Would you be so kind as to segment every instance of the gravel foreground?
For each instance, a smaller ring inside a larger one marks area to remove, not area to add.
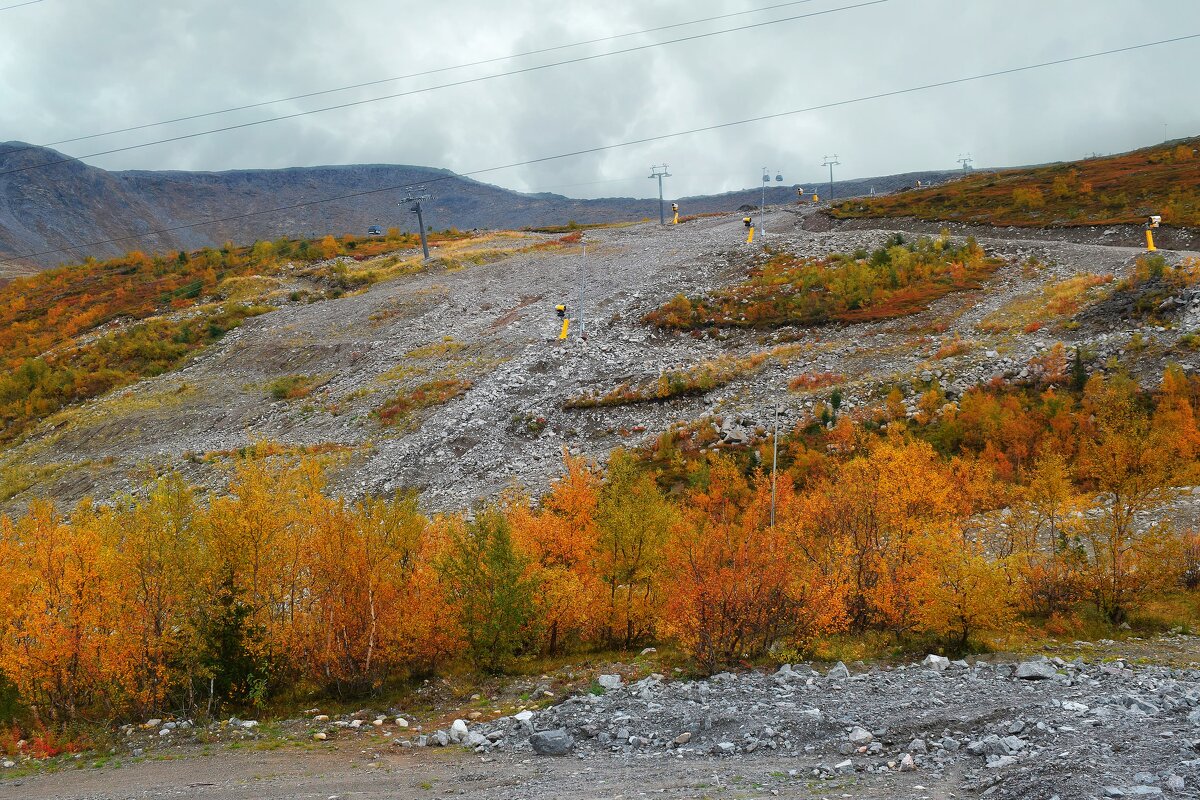
[[[346,717],[297,721],[298,740],[312,737],[316,746],[193,752],[154,757],[117,769],[72,770],[0,782],[0,797],[89,799],[179,797],[244,798],[535,798],[906,798],[994,797],[1010,798],[1200,797],[1200,670],[1142,663],[1039,657],[1020,662],[980,659],[970,663],[929,656],[922,662],[853,673],[840,663],[824,673],[803,665],[781,667],[777,672],[723,673],[701,681],[673,680],[658,674],[627,682],[617,673],[599,675],[594,687],[550,707],[486,721],[456,720],[440,728],[387,730]],[[1159,643],[1192,652],[1200,639],[1173,635]]]

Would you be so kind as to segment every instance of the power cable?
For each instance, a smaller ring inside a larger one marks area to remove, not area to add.
[[[1181,36],[978,74],[796,109],[611,144],[598,146],[496,166],[445,175],[414,183],[388,186],[198,222],[178,225],[139,234],[84,243],[72,246],[11,257],[8,262],[15,264],[17,259],[25,259],[142,238],[212,224],[216,224],[385,192],[403,190],[456,178],[461,178],[658,141],[855,104],[1039,69],[1200,38],[1200,33]]]
[[[482,76],[381,96],[359,100],[237,124],[90,153],[75,157],[67,157],[1,171],[0,176],[106,155],[139,149],[150,146],[174,142],[296,118],[313,114],[342,109],[491,80],[630,53],[678,43],[686,42],[844,11],[886,3],[890,0],[871,0],[852,5],[699,34],[602,53],[577,57],[561,61]]]
[[[29,1],[1,7],[0,6],[0,11],[3,11],[34,4],[39,3],[44,1],[42,0],[27,0]]]
[[[303,99],[462,69],[626,38],[740,16],[764,12],[809,3],[814,0],[793,0],[788,2],[678,23],[591,39],[573,43],[558,45],[392,77],[377,79],[335,88],[314,91],[301,94],[147,123],[11,150],[10,154],[41,147],[50,147],[123,133],[262,107],[279,103]]]

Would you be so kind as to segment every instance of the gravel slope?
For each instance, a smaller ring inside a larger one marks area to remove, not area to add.
[[[109,395],[50,422],[8,458],[29,465],[60,465],[49,482],[9,501],[8,510],[19,510],[34,492],[48,490],[63,502],[138,488],[148,472],[177,467],[196,483],[220,487],[227,473],[209,456],[268,438],[296,446],[338,444],[346,455],[330,476],[334,490],[350,495],[419,487],[430,510],[457,509],[519,483],[538,493],[561,468],[562,447],[603,460],[612,448],[650,441],[674,422],[713,416],[746,433],[768,425],[777,401],[786,425],[807,417],[828,392],[788,393],[788,380],[801,372],[838,372],[852,378],[843,389],[845,409],[879,401],[894,382],[915,391],[935,377],[952,397],[996,375],[1019,377],[1029,360],[1059,340],[1093,346],[1100,360],[1123,352],[1132,334],[1139,330],[1148,346],[1127,360],[1147,382],[1154,382],[1168,356],[1195,370],[1200,352],[1173,350],[1181,334],[1200,326],[1200,294],[1184,300],[1174,329],[1139,327],[1110,314],[1072,331],[992,334],[978,328],[984,316],[1054,281],[1082,273],[1125,275],[1140,249],[1085,242],[1002,238],[1004,229],[981,241],[988,251],[1009,261],[980,291],[948,295],[923,314],[887,322],[771,333],[735,332],[723,341],[659,332],[640,324],[641,316],[679,292],[695,294],[736,280],[764,250],[746,245],[740,219],[733,215],[662,228],[654,224],[588,231],[584,306],[588,339],[558,340],[554,306],[562,301],[576,311],[583,259],[577,246],[529,249],[537,235],[509,242],[510,257],[452,271],[432,271],[376,285],[363,294],[312,304],[294,303],[250,321],[181,370]],[[563,402],[585,391],[606,392],[624,381],[651,381],[666,369],[693,366],[723,354],[746,355],[783,342],[791,343],[789,364],[770,359],[762,368],[704,396],[618,408],[564,411]],[[766,215],[767,245],[813,255],[878,246],[892,231],[879,229],[811,231],[814,210],[785,208]],[[401,428],[382,428],[371,413],[396,391],[448,375],[472,383],[469,391],[446,404],[420,412]],[[264,388],[275,377],[298,373],[322,376],[325,385],[306,401],[272,401]],[[975,344],[969,353],[941,360],[932,358],[940,344],[956,335]],[[1019,266],[1032,255],[1046,265],[1031,275]]]

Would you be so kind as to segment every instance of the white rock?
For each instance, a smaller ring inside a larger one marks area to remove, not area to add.
[[[873,733],[860,726],[854,726],[848,736],[849,741],[856,746],[861,746],[866,745],[873,741]]]
[[[928,654],[922,662],[922,666],[924,666],[938,672],[944,671],[950,667],[950,660],[945,657],[933,654]]]
[[[619,688],[623,685],[623,681],[620,675],[614,674],[603,674],[598,677],[597,681],[600,686],[606,690],[611,690]]]

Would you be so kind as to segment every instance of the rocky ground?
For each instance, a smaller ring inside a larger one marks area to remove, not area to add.
[[[1200,797],[1200,638],[1173,634],[1154,641],[1076,642],[1032,658],[988,657],[954,662],[933,655],[918,663],[866,667],[785,665],[773,671],[725,673],[698,682],[653,672],[653,657],[592,674],[571,673],[573,688],[558,673],[524,687],[525,709],[496,717],[496,696],[415,716],[394,708],[329,717],[314,710],[302,718],[271,725],[235,719],[196,728],[185,721],[152,720],[124,729],[110,755],[59,762],[59,770],[0,779],[0,797],[47,798],[205,797],[242,798],[428,798],[608,798],[654,796],[682,798],[985,798]],[[3,770],[26,767],[9,759]]]
[[[1153,321],[1127,319],[1120,304],[1073,320],[1047,319],[1039,330],[989,325],[1059,280],[1088,274],[1116,276],[1097,292],[1108,292],[1133,268],[1139,231],[1078,231],[1074,242],[1057,230],[1038,240],[1030,230],[950,226],[952,236],[976,235],[987,250],[1007,262],[979,291],[950,294],[919,315],[878,323],[761,332],[736,330],[720,340],[659,331],[640,322],[645,314],[681,291],[694,295],[736,280],[770,248],[810,255],[877,247],[897,228],[912,236],[928,233],[929,223],[834,223],[815,208],[777,208],[766,215],[766,236],[747,246],[736,214],[662,228],[654,224],[588,231],[586,259],[579,245],[533,247],[557,236],[482,237],[476,246],[487,257],[380,283],[363,293],[318,303],[285,302],[279,310],[251,320],[185,367],[60,414],[3,457],[4,464],[39,470],[40,481],[7,503],[18,512],[33,495],[47,491],[65,503],[140,487],[155,470],[179,469],[194,483],[220,487],[230,451],[263,439],[338,453],[331,487],[350,496],[409,487],[421,489],[428,509],[458,509],[516,483],[538,493],[561,468],[562,448],[603,460],[613,448],[649,442],[673,423],[710,419],[726,438],[747,438],[768,428],[777,402],[784,426],[806,419],[832,389],[790,393],[787,383],[799,373],[844,374],[843,409],[879,403],[894,383],[906,388],[910,408],[930,381],[937,380],[952,400],[978,381],[1030,376],[1030,362],[1057,342],[1088,347],[1098,365],[1114,355],[1153,385],[1167,359],[1200,367],[1200,351],[1180,344],[1200,325],[1200,292],[1179,292]],[[776,349],[777,356],[709,394],[617,408],[565,409],[566,400],[588,392],[605,393],[625,381],[652,381],[665,370],[690,367],[723,355],[742,356]],[[383,427],[372,413],[393,395],[438,378],[468,381],[471,388],[458,398],[415,414],[401,426]],[[304,400],[272,400],[266,388],[273,379],[296,374],[315,376],[320,388]],[[566,302],[574,319],[572,337],[560,343],[554,305]],[[965,351],[938,358],[940,348],[960,339]],[[1162,250],[1171,261],[1196,253]]]

